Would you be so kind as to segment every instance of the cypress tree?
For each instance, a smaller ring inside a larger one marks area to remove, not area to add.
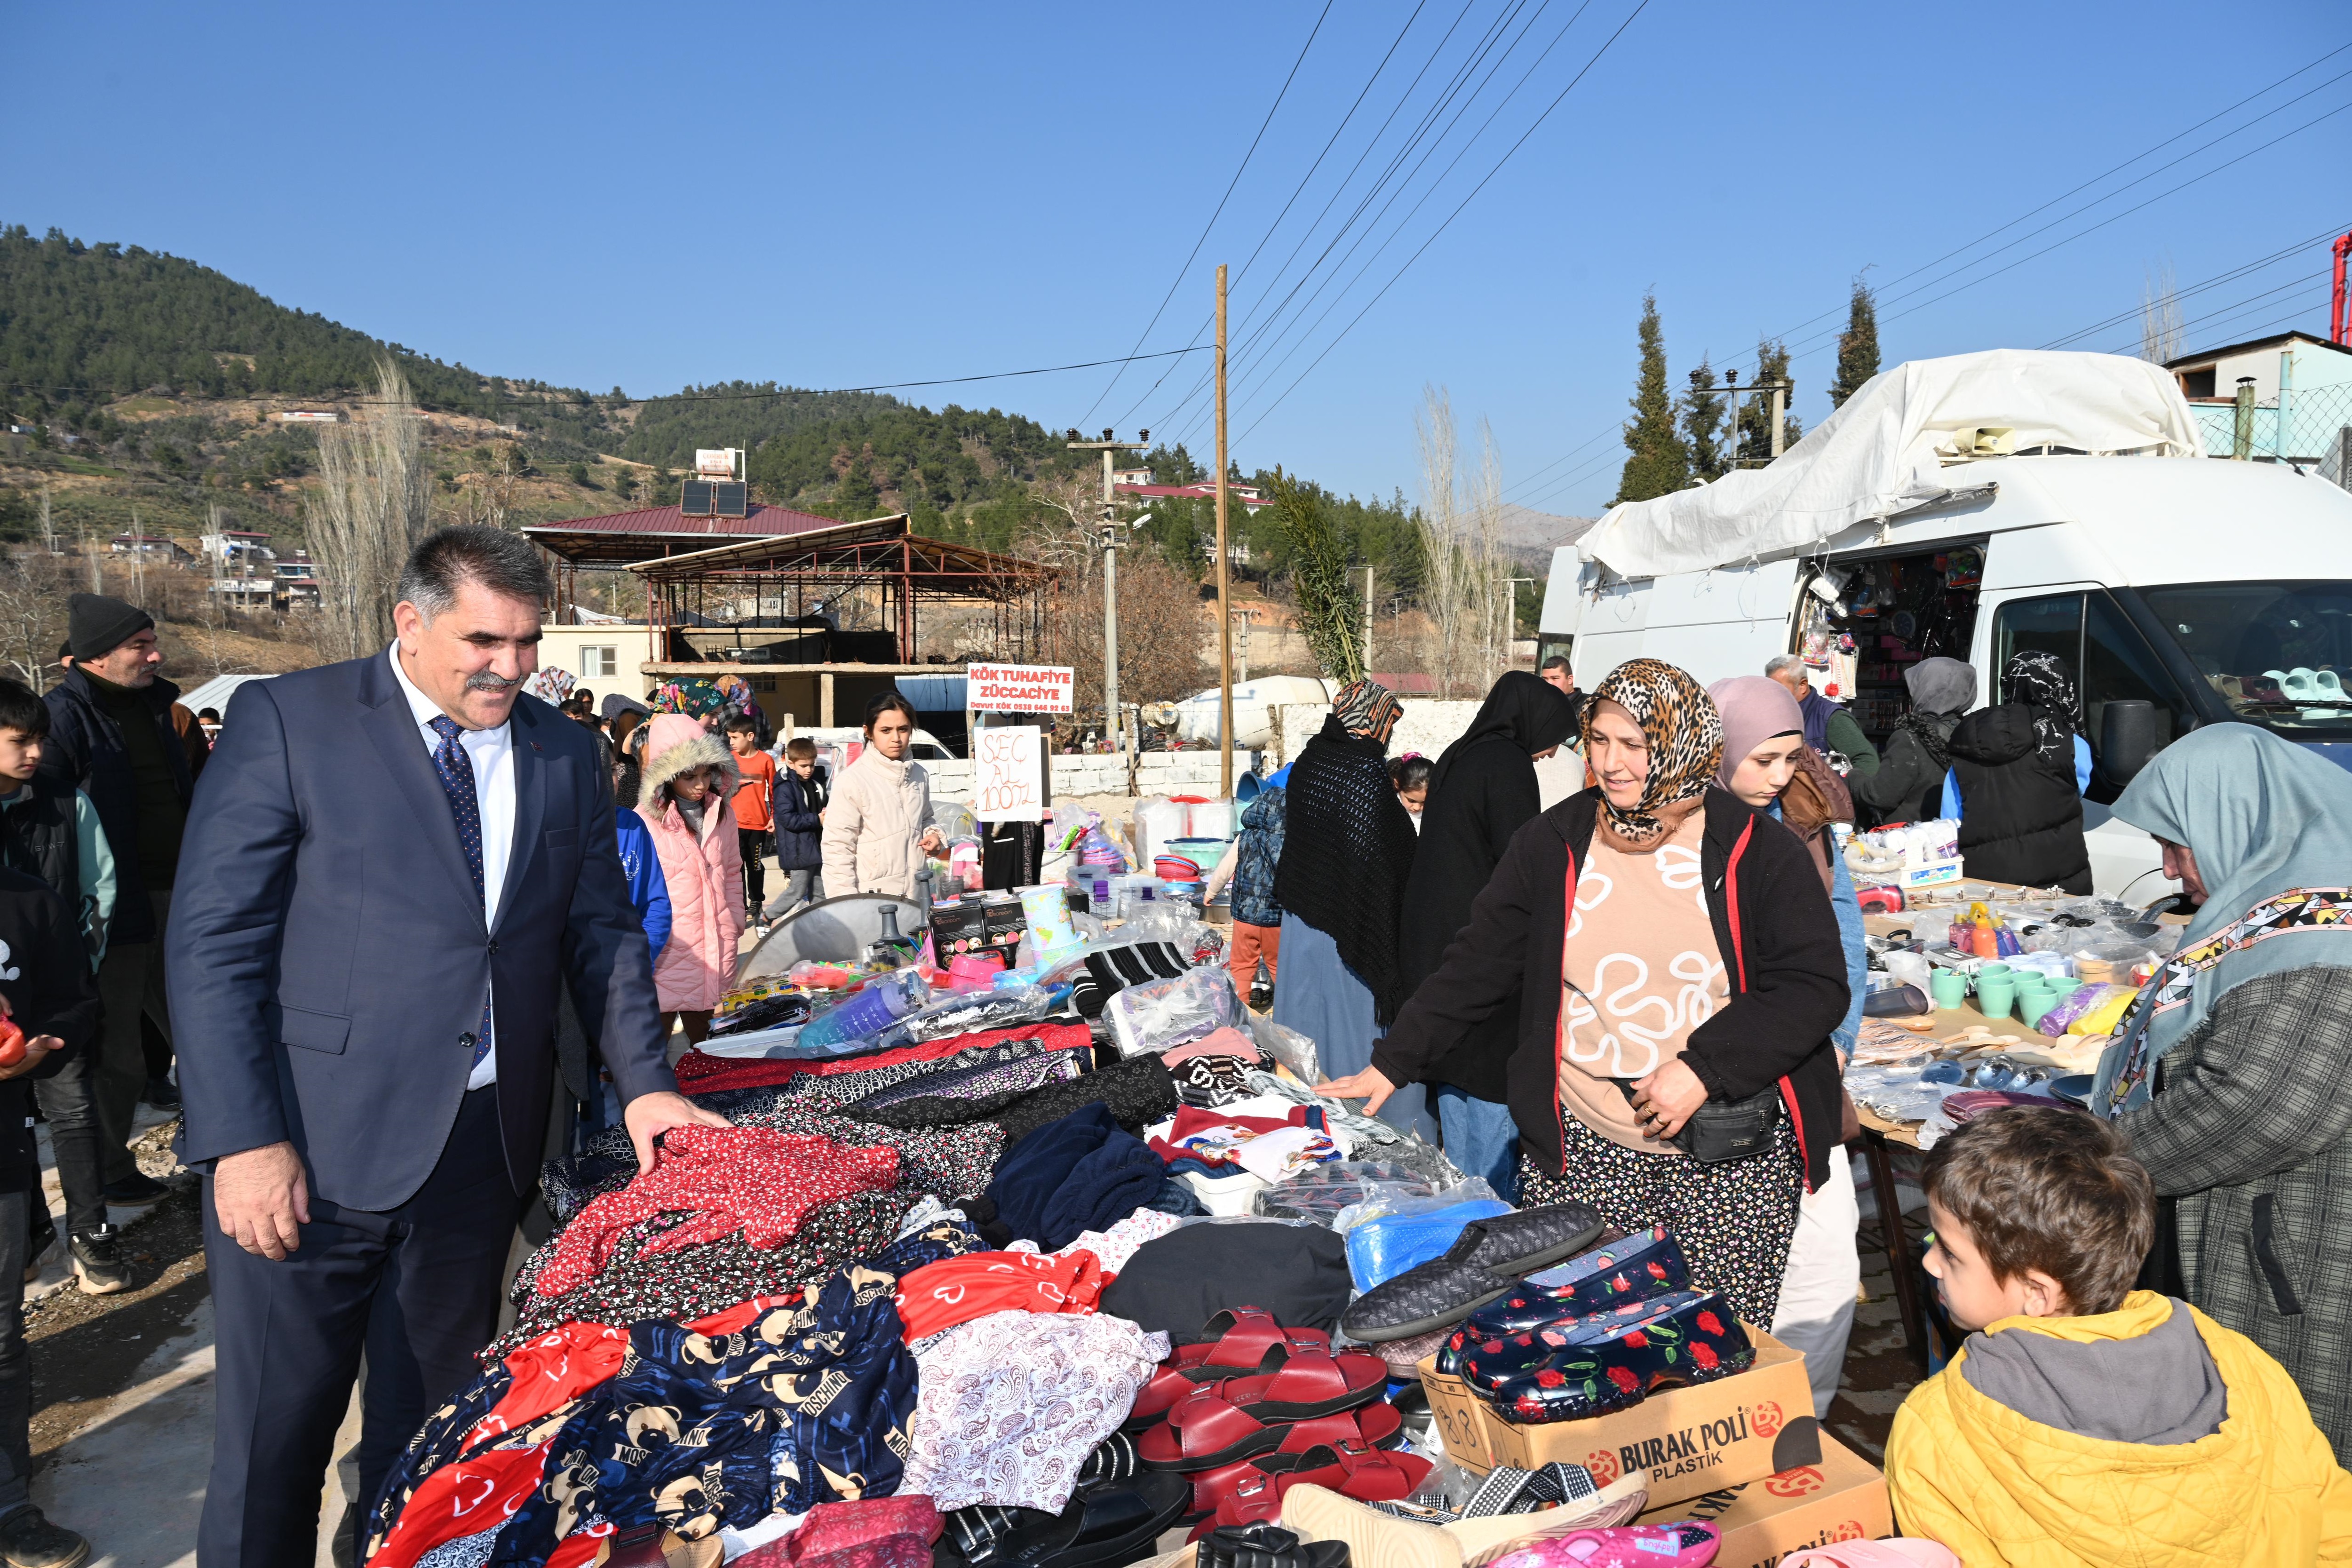
[[[1639,329],[1640,363],[1635,395],[1631,403],[1634,416],[1623,426],[1623,438],[1630,454],[1622,471],[1618,493],[1611,504],[1654,498],[1685,488],[1689,479],[1688,456],[1676,432],[1674,401],[1669,391],[1662,328],[1654,292],[1646,295]]]
[[[1712,481],[1731,468],[1730,454],[1721,437],[1724,399],[1717,388],[1717,378],[1707,359],[1703,358],[1700,366],[1689,374],[1689,390],[1682,400],[1681,419],[1691,476],[1704,481]]]
[[[1848,326],[1838,339],[1837,374],[1830,394],[1833,406],[1839,406],[1879,371],[1880,360],[1874,296],[1858,275],[1853,283]]]

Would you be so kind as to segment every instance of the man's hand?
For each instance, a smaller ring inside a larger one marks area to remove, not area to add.
[[[1661,1141],[1673,1138],[1707,1098],[1707,1089],[1693,1070],[1678,1058],[1633,1083],[1633,1107],[1643,1121],[1645,1133]]]
[[[684,1096],[673,1091],[658,1091],[643,1095],[628,1102],[624,1110],[624,1123],[630,1136],[640,1173],[650,1172],[655,1166],[654,1137],[672,1128],[695,1125],[725,1128],[732,1125],[725,1117],[694,1104]]]
[[[290,1142],[281,1142],[218,1158],[214,1170],[214,1199],[221,1229],[246,1251],[273,1260],[283,1260],[300,1245],[299,1225],[310,1223],[306,1177],[302,1162]]]
[[[1377,1068],[1368,1067],[1358,1073],[1313,1086],[1318,1095],[1338,1100],[1366,1099],[1363,1114],[1373,1117],[1396,1089],[1396,1086]]]
[[[919,843],[919,849],[927,854],[937,854],[943,848],[945,841],[938,827],[927,828]]]
[[[0,1081],[24,1077],[38,1069],[50,1053],[64,1048],[62,1037],[52,1036],[34,1036],[25,1038],[23,1056],[13,1064],[0,1068]]]

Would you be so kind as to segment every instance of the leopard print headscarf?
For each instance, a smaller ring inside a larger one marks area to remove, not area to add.
[[[1612,701],[1627,710],[1643,730],[1649,746],[1649,773],[1643,795],[1632,810],[1620,810],[1601,793],[1599,804],[1617,833],[1631,844],[1643,844],[1664,834],[1664,826],[1654,814],[1659,808],[1699,795],[1713,783],[1721,763],[1723,734],[1719,712],[1706,692],[1686,671],[1659,659],[1637,658],[1620,665],[1601,681],[1581,716],[1587,756],[1591,755],[1591,725],[1599,701]]]

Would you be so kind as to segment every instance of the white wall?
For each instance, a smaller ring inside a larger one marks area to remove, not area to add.
[[[1389,745],[1391,758],[1409,751],[1418,752],[1434,761],[1452,742],[1465,732],[1482,704],[1474,700],[1404,698],[1404,711]],[[1307,741],[1319,732],[1330,710],[1327,704],[1281,704],[1268,751],[1276,768],[1293,761]]]
[[[1134,792],[1140,796],[1184,794],[1215,796],[1220,780],[1222,753],[1214,750],[1146,753],[1137,763]],[[1111,754],[1053,755],[1052,794],[1056,800],[1103,795],[1126,795],[1130,791],[1126,759]],[[972,765],[968,760],[925,762],[935,801],[969,801],[972,786]],[[1261,752],[1236,750],[1234,763],[1236,776],[1258,765]]]

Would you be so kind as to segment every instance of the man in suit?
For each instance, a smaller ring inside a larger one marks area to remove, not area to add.
[[[725,1122],[678,1096],[665,1060],[648,952],[618,860],[610,781],[585,731],[519,689],[534,668],[550,577],[531,543],[494,529],[456,526],[423,540],[402,573],[393,647],[356,660],[245,685],[234,700],[190,814],[167,957],[185,1102],[184,1159],[205,1173],[205,1248],[216,1314],[216,1446],[197,1549],[205,1568],[312,1562],[323,1474],[363,1350],[367,1367],[358,1470],[364,1506],[429,1410],[461,1385],[495,1328],[503,1265],[549,1130],[558,986],[568,983],[582,1025],[611,1073],[642,1167],[665,1128]]]

